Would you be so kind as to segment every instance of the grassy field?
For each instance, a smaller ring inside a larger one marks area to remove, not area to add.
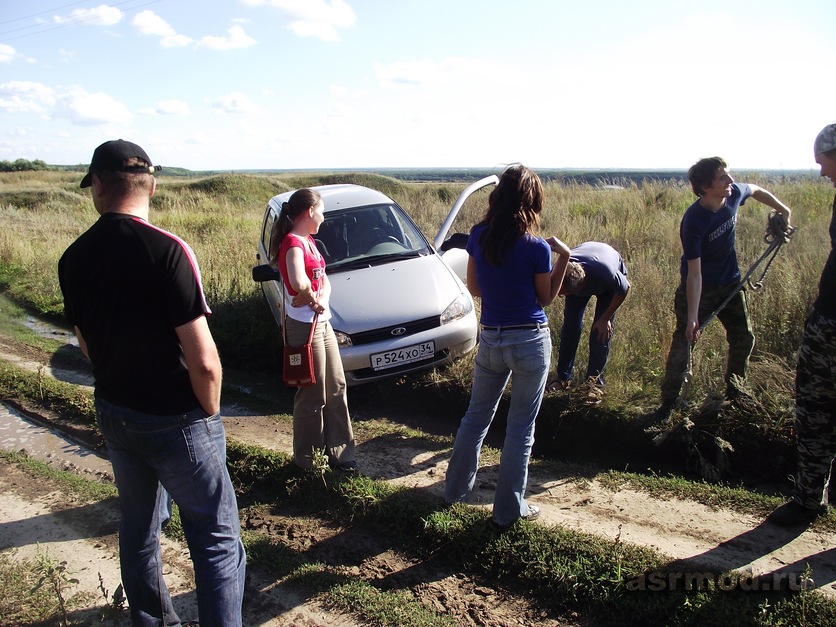
[[[442,543],[455,567],[474,576],[485,576],[542,603],[580,608],[608,624],[832,624],[834,605],[808,593],[764,599],[754,595],[709,593],[634,598],[624,594],[624,579],[656,565],[657,557],[636,548],[579,534],[525,524],[500,537],[490,533],[486,515],[469,506],[444,509],[373,481],[360,478],[325,486],[313,480],[303,505],[317,514],[327,510],[343,524],[367,524],[400,549],[433,555]],[[587,437],[565,438],[575,447],[614,438],[623,449],[631,446],[622,427],[656,401],[673,323],[672,298],[678,279],[678,225],[683,211],[694,200],[690,189],[672,180],[605,190],[584,184],[548,183],[542,235],[556,235],[571,245],[592,239],[609,242],[623,253],[634,290],[618,315],[605,402],[598,413],[575,413],[564,423]],[[318,183],[355,182],[375,187],[395,198],[431,238],[464,183],[412,183],[368,174],[223,175],[200,178],[162,178],[152,206],[151,221],[183,237],[193,246],[200,262],[208,298],[214,311],[210,324],[227,367],[277,370],[279,334],[256,285],[250,278],[263,209],[268,198],[281,191]],[[757,341],[750,384],[759,400],[760,413],[747,416],[747,425],[788,447],[792,411],[795,351],[829,246],[827,234],[833,190],[825,181],[809,178],[770,180],[740,177],[767,187],[793,208],[797,234],[775,262],[763,289],[749,299]],[[79,174],[46,172],[0,174],[0,290],[26,307],[57,320],[63,315],[56,273],[57,261],[66,246],[97,218],[87,191],[78,189]],[[69,385],[53,385],[5,365],[0,374],[4,398],[27,397],[85,424],[93,420],[90,399]],[[244,499],[269,502],[261,493],[287,481],[288,457],[233,443],[229,450],[230,469]],[[696,400],[721,387],[726,351],[722,329],[715,322],[700,341],[695,354],[696,381],[690,392]],[[372,610],[359,610],[360,601],[381,593],[353,580],[335,587],[333,573],[306,575],[304,563],[292,575],[317,580],[333,602],[366,617],[368,624],[406,624],[378,619]],[[422,394],[429,396],[428,406],[449,394],[467,398],[473,361],[465,358],[449,369],[423,376],[408,401]],[[738,249],[744,269],[765,249],[766,208],[752,201],[744,207],[739,224]],[[712,499],[731,499],[738,507],[756,507],[760,516],[773,507],[778,498],[759,495],[752,506],[738,492],[726,494],[723,486],[691,482],[687,491],[710,491]],[[253,563],[265,569],[274,562],[277,548],[254,536],[246,538]],[[484,208],[484,196],[462,217],[455,230],[466,232]],[[561,302],[548,310],[554,334],[560,333]],[[612,474],[612,482],[647,482],[647,476]],[[664,485],[651,490],[679,490],[679,478],[659,478]],[[752,437],[752,430],[726,435],[738,446]],[[546,416],[565,411],[548,397],[543,412]],[[370,600],[378,613],[391,599]],[[579,364],[586,364],[582,341]]]
[[[256,240],[266,200],[281,191],[320,183],[353,182],[375,187],[392,196],[406,209],[431,240],[464,183],[409,183],[375,174],[333,174],[255,175],[221,175],[202,178],[162,178],[152,205],[151,221],[189,241],[198,256],[210,305],[214,311],[210,323],[226,366],[256,369],[276,368],[279,336],[249,272],[255,263]],[[608,190],[584,184],[546,183],[547,205],[542,222],[542,235],[556,235],[571,246],[590,239],[608,242],[624,255],[633,289],[617,316],[613,347],[607,371],[609,405],[623,409],[655,402],[674,323],[671,298],[677,284],[680,249],[677,227],[684,209],[695,199],[689,187],[672,179]],[[791,376],[804,319],[816,292],[819,275],[829,248],[827,229],[832,190],[826,181],[805,177],[771,180],[745,179],[766,186],[794,210],[793,222],[800,229],[772,266],[763,290],[749,296],[756,339],[751,386],[780,393]],[[0,209],[3,225],[0,241],[0,278],[9,296],[41,313],[60,319],[62,308],[56,273],[57,260],[66,247],[97,218],[88,191],[78,189],[78,175],[70,172],[0,173]],[[696,399],[720,387],[726,352],[722,328],[716,321],[707,329],[694,354],[696,379],[692,391]],[[763,251],[767,208],[751,200],[742,210],[738,226],[738,254],[744,271]],[[453,228],[464,233],[482,214],[486,197],[471,200]],[[471,365],[466,361],[443,375],[458,385],[468,386]],[[548,311],[555,337],[559,333],[563,304],[559,299]],[[582,339],[578,360],[579,367],[586,365],[585,343]]]

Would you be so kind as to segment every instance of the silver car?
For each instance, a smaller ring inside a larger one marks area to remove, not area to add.
[[[465,285],[467,254],[462,247],[467,238],[460,234],[447,238],[449,229],[467,198],[475,191],[499,181],[492,175],[472,184],[460,195],[432,244],[397,203],[379,191],[352,184],[328,185],[313,187],[323,198],[325,219],[314,239],[327,264],[326,269],[332,288],[330,303],[332,319],[348,384],[355,385],[445,364],[471,351],[478,341],[478,322],[472,298]],[[257,258],[261,264],[253,269],[253,278],[261,283],[264,295],[277,323],[281,321],[281,286],[279,273],[267,264],[270,234],[282,204],[292,195],[293,191],[274,196],[267,204],[258,245]]]

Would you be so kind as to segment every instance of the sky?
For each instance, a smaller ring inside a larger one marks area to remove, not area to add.
[[[720,155],[735,169],[816,169],[811,147],[818,130],[836,120],[836,3],[832,0],[399,0],[126,0],[122,1],[0,0],[0,160],[39,159],[51,164],[88,164],[96,145],[118,137],[139,143],[157,165],[195,170],[405,168],[498,168],[517,161],[533,168],[685,169],[701,157]]]

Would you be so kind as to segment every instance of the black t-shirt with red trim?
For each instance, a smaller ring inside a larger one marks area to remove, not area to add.
[[[190,247],[179,238],[133,215],[106,213],[87,231],[68,247],[60,259],[58,269],[66,316],[81,331],[93,366],[97,396],[116,405],[156,415],[174,415],[195,409],[200,406],[192,389],[175,328],[211,312],[205,300],[197,261]]]

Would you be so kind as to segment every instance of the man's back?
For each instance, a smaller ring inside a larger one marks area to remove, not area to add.
[[[181,358],[181,351],[175,328],[209,312],[203,296],[197,264],[189,247],[176,237],[149,224],[139,217],[117,213],[106,213],[64,253],[59,263],[59,277],[64,294],[66,316],[81,330],[94,368],[97,395],[113,403],[136,410],[161,415],[170,415],[194,409],[198,404]]]
[[[608,244],[600,242],[589,241],[581,244],[571,250],[571,261],[575,261],[583,267],[585,275],[585,281],[578,295],[583,296],[599,295],[611,291],[616,294],[625,295],[630,287],[626,277],[627,272],[620,254]]]

